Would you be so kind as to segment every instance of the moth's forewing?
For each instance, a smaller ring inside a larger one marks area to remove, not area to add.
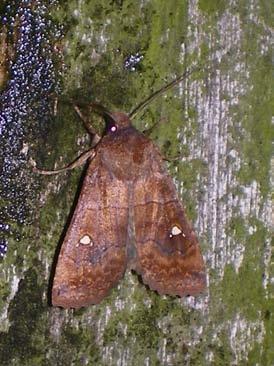
[[[183,207],[178,198],[175,186],[171,178],[167,173],[160,155],[155,151],[153,154],[153,159],[149,173],[145,172],[136,182],[134,190],[133,202],[134,208],[135,237],[137,254],[135,263],[133,265],[138,273],[142,275],[143,282],[148,284],[150,288],[161,294],[177,295],[181,296],[198,294],[206,287],[206,280],[204,264],[196,236],[190,224],[186,219]],[[146,159],[151,159],[148,155]]]
[[[77,308],[98,303],[106,296],[111,288],[116,285],[123,275],[126,268],[126,254],[125,245],[127,236],[128,214],[127,186],[120,181],[113,178],[103,165],[99,154],[90,164],[88,168],[74,214],[62,245],[57,264],[52,289],[52,305],[67,308]]]

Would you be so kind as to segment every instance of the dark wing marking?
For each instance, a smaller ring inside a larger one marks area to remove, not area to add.
[[[203,260],[195,233],[186,218],[184,212],[182,205],[178,199],[175,186],[171,178],[167,173],[161,160],[161,156],[156,156],[149,172],[136,181],[133,194],[135,234],[136,258],[131,262],[131,267],[141,274],[144,283],[148,284],[150,288],[161,294],[180,295],[178,296],[193,295],[199,293],[205,288],[206,280]]]
[[[111,288],[116,285],[123,275],[126,268],[126,248],[128,217],[128,188],[123,182],[114,178],[104,166],[99,158],[95,157],[89,166],[73,216],[60,251],[53,284],[52,295],[52,304],[66,308],[77,308],[98,303],[106,296]]]

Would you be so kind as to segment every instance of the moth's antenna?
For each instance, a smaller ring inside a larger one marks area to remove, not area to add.
[[[139,112],[143,109],[144,109],[155,99],[159,96],[163,94],[167,91],[173,87],[178,84],[195,71],[201,70],[199,69],[201,68],[196,68],[194,69],[188,70],[186,71],[181,75],[166,85],[157,90],[148,97],[143,101],[136,106],[129,114],[130,119],[134,119]]]

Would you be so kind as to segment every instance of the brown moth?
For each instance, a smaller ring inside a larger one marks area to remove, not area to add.
[[[160,294],[165,294],[182,296],[198,294],[206,287],[205,268],[196,235],[186,218],[183,207],[178,197],[174,183],[168,174],[162,157],[158,149],[151,140],[133,127],[128,116],[121,112],[110,113],[105,111],[106,132],[89,159],[89,163],[76,208],[62,244],[56,268],[52,290],[52,305],[67,308],[77,308],[99,303],[120,280],[127,269],[133,270],[140,274],[144,283]]]

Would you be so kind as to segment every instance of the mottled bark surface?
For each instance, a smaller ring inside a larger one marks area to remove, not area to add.
[[[16,232],[10,234],[8,250],[1,263],[1,319],[0,364],[5,365],[258,365],[274,365],[273,338],[273,264],[271,260],[271,202],[270,198],[271,140],[271,47],[271,15],[270,2],[256,1],[142,1],[64,1],[53,9],[52,16],[56,22],[65,23],[64,38],[59,46],[64,53],[63,95],[84,102],[97,100],[112,110],[129,111],[152,92],[183,72],[186,66],[196,66],[200,68],[177,87],[155,101],[133,121],[140,131],[160,121],[150,136],[169,160],[169,173],[174,179],[189,217],[193,223],[199,238],[208,273],[208,289],[204,295],[182,299],[160,296],[143,285],[135,274],[130,272],[101,304],[78,310],[64,310],[48,306],[48,285],[55,251],[64,234],[81,177],[81,169],[55,176],[32,178],[41,188],[32,205],[35,209],[33,224],[21,227],[21,240],[16,242]],[[23,140],[29,143],[31,156],[44,168],[62,167],[88,146],[89,141],[72,108],[59,99],[57,113],[42,130],[38,141],[29,141],[26,134]],[[93,119],[94,127],[98,127],[98,120]]]

